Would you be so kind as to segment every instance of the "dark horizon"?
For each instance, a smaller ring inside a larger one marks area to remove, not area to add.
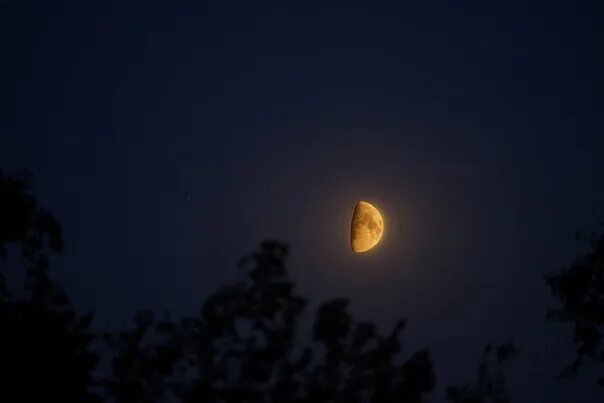
[[[516,3],[489,5],[473,1],[452,5],[442,1],[409,6],[386,1],[378,4],[259,6],[202,2],[179,5],[132,2],[122,6],[6,1],[0,3],[1,73],[0,170],[9,174],[28,167],[34,174],[34,192],[62,226],[66,248],[52,257],[53,275],[62,283],[77,311],[95,311],[94,328],[113,330],[127,328],[138,309],[168,310],[176,316],[192,314],[213,290],[240,277],[235,264],[265,239],[279,239],[290,245],[289,271],[300,292],[309,298],[311,314],[322,301],[335,297],[351,298],[350,310],[356,318],[375,321],[380,329],[390,329],[398,318],[406,318],[405,352],[429,347],[435,366],[437,387],[430,401],[445,401],[444,387],[473,380],[484,344],[514,340],[521,352],[507,371],[510,402],[569,402],[601,396],[596,368],[587,368],[573,379],[557,380],[556,375],[575,358],[572,327],[546,319],[546,311],[557,304],[543,277],[569,263],[582,249],[573,236],[578,229],[593,231],[604,217],[602,95],[604,90],[601,21],[604,14],[598,4]],[[375,253],[359,256],[350,251],[348,230],[353,207],[359,199],[373,202],[383,214],[387,232]]]

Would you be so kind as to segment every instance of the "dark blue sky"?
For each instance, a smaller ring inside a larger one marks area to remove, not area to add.
[[[96,310],[98,327],[126,326],[138,308],[166,308],[178,314],[192,313],[211,290],[238,276],[233,264],[267,236],[291,243],[291,274],[314,303],[329,297],[350,296],[354,313],[389,327],[396,317],[408,317],[407,350],[428,346],[436,363],[438,388],[433,401],[444,401],[443,386],[472,379],[483,343],[514,339],[524,353],[509,371],[513,402],[587,402],[597,389],[589,371],[575,381],[556,382],[554,376],[571,358],[571,328],[545,321],[545,310],[553,304],[542,277],[576,255],[575,230],[593,228],[604,215],[604,169],[602,12],[594,2],[416,2],[373,2],[333,5],[286,2],[289,6],[261,7],[253,2],[163,2],[135,1],[113,6],[3,0],[0,4],[0,169],[11,172],[27,166],[36,174],[36,192],[62,223],[67,249],[56,261],[58,274],[78,308]],[[388,234],[375,253],[359,256],[350,253],[347,230],[356,200],[371,200],[384,214]]]

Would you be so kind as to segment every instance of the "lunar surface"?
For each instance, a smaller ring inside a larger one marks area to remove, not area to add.
[[[383,235],[384,225],[382,217],[378,210],[372,205],[363,201],[359,201],[356,206],[353,215],[351,225],[351,247],[353,251],[359,253],[367,251],[371,249],[377,245]]]

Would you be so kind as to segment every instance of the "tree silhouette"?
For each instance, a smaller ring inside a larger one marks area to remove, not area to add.
[[[34,260],[37,254],[41,253],[45,238],[48,247],[55,251],[62,251],[63,245],[60,226],[49,211],[39,207],[35,196],[30,192],[31,174],[27,171],[23,171],[12,177],[5,175],[0,169],[0,259],[6,259],[8,244],[21,244],[23,256],[29,260]]]
[[[453,403],[508,403],[508,399],[503,372],[503,364],[508,360],[518,355],[519,351],[512,341],[502,344],[494,348],[488,343],[484,348],[482,358],[479,367],[476,385],[472,386],[466,385],[459,387],[450,386],[447,390],[447,399]]]
[[[110,349],[115,352],[111,363],[112,371],[112,377],[101,381],[108,395],[117,402],[154,402],[161,401],[166,397],[169,387],[174,387],[175,383],[171,385],[165,380],[174,374],[176,364],[183,358],[183,340],[177,337],[174,325],[168,320],[154,324],[152,311],[141,311],[136,316],[134,329],[122,331],[116,335],[104,333],[103,337]],[[161,340],[157,338],[149,340],[153,336],[163,336]]]
[[[311,318],[311,334],[305,336],[300,328],[309,302],[297,292],[287,273],[288,246],[278,241],[264,241],[256,252],[241,260],[239,266],[244,273],[243,279],[221,288],[204,300],[197,315],[174,320],[167,314],[157,320],[151,311],[141,311],[136,315],[133,327],[114,334],[102,334],[107,349],[102,353],[110,359],[111,373],[99,380],[92,377],[100,356],[91,346],[97,336],[90,329],[93,314],[79,315],[73,310],[66,295],[50,276],[48,252],[62,250],[61,228],[51,213],[39,206],[29,187],[31,177],[26,172],[12,178],[0,172],[0,263],[8,261],[12,244],[20,249],[27,276],[24,291],[12,293],[0,270],[0,373],[5,374],[0,385],[0,396],[18,396],[17,401],[99,402],[105,400],[121,403],[148,403],[177,400],[187,403],[199,402],[360,403],[423,402],[434,387],[435,377],[428,349],[403,356],[399,339],[406,323],[401,319],[387,334],[381,334],[373,323],[355,320],[347,311],[349,300],[333,299],[320,305]],[[550,312],[550,317],[575,323],[578,358],[571,368],[577,369],[586,357],[604,361],[599,332],[602,325],[602,257],[604,242],[602,234],[589,237],[590,249],[570,266],[547,278],[553,292],[563,303],[562,307]],[[514,343],[508,342],[495,347],[485,346],[475,384],[447,388],[447,399],[453,403],[508,403],[502,365],[518,353]],[[93,393],[100,386],[103,396]]]
[[[99,357],[90,347],[96,336],[90,330],[92,314],[80,316],[72,309],[65,293],[50,279],[48,251],[62,251],[61,229],[51,213],[38,206],[37,198],[30,192],[31,174],[23,173],[11,178],[0,171],[0,260],[8,261],[11,244],[20,247],[27,277],[23,292],[11,293],[0,271],[0,371],[3,375],[0,392],[4,396],[14,396],[16,401],[98,402],[102,397],[90,391],[100,384],[109,399],[118,402],[160,402],[170,395],[184,402],[378,402],[420,402],[435,387],[432,364],[427,350],[418,351],[405,360],[400,355],[399,335],[405,325],[401,320],[388,335],[381,336],[372,323],[355,321],[347,311],[348,300],[337,299],[324,303],[316,312],[312,335],[304,339],[297,329],[308,301],[297,293],[286,271],[287,246],[277,241],[264,241],[257,252],[242,259],[239,265],[246,273],[245,279],[217,290],[204,301],[198,315],[175,322],[167,315],[157,322],[148,310],[138,313],[133,328],[114,334],[104,334],[103,338],[111,355],[111,375],[99,381],[92,379]]]
[[[602,344],[602,332],[604,325],[604,233],[593,233],[588,235],[578,232],[576,239],[587,243],[587,250],[572,262],[555,273],[546,276],[546,281],[555,297],[560,301],[561,306],[548,310],[548,318],[562,322],[571,322],[574,328],[574,342],[576,346],[576,358],[572,364],[561,373],[563,377],[574,373],[584,364],[587,359],[602,363],[604,362],[604,348]],[[604,376],[599,379],[599,385],[604,386]]]
[[[379,336],[373,323],[355,322],[346,310],[347,300],[335,299],[320,306],[316,314],[312,338],[314,342],[303,348],[299,347],[297,325],[306,305],[306,300],[295,293],[294,284],[288,279],[285,264],[288,247],[277,241],[264,241],[259,251],[242,260],[240,266],[247,270],[247,279],[219,289],[204,302],[198,316],[182,319],[178,324],[166,319],[153,326],[151,314],[139,314],[134,330],[106,338],[116,354],[113,360],[113,376],[106,383],[110,395],[120,402],[160,401],[168,389],[183,402],[384,402],[420,402],[434,387],[434,375],[428,350],[418,351],[406,360],[400,359],[399,334],[404,327],[404,321],[399,322],[387,336]]]
[[[31,402],[37,401],[92,402],[99,401],[99,397],[89,392],[92,385],[92,372],[97,362],[97,355],[89,349],[93,336],[89,329],[93,315],[78,316],[69,306],[69,300],[59,287],[51,281],[48,274],[49,261],[45,254],[46,249],[62,250],[62,242],[60,226],[49,212],[39,207],[36,199],[29,191],[28,182],[30,177],[26,172],[13,179],[0,171],[0,261],[5,262],[8,258],[8,245],[20,245],[26,268],[27,277],[24,296],[14,296],[8,291],[4,276],[0,273],[0,373],[2,377],[2,394],[16,401]]]

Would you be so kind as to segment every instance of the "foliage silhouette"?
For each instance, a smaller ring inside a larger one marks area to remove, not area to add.
[[[562,322],[571,322],[574,328],[574,342],[576,346],[576,357],[573,363],[562,372],[561,377],[576,373],[584,365],[585,360],[589,359],[604,364],[604,348],[602,344],[602,332],[604,325],[604,233],[585,234],[577,231],[576,239],[585,242],[587,246],[587,250],[575,260],[555,273],[546,276],[546,281],[550,288],[553,295],[559,300],[562,305],[556,308],[549,309],[547,314],[548,318]],[[604,376],[597,381],[604,387]]]
[[[90,392],[92,384],[92,374],[99,357],[90,349],[93,336],[89,329],[93,315],[78,316],[69,306],[69,300],[59,287],[51,281],[48,274],[49,260],[45,255],[46,249],[62,250],[61,228],[51,214],[37,205],[37,200],[29,191],[28,182],[30,176],[26,173],[14,179],[0,172],[0,260],[6,261],[8,257],[7,247],[12,244],[20,244],[26,266],[27,280],[25,286],[25,296],[14,296],[8,292],[4,277],[0,271],[0,373],[2,377],[1,391],[3,395],[16,401],[31,402],[39,401],[90,402],[100,401],[100,397]]]
[[[155,331],[159,334],[166,334],[171,337],[161,340],[154,339],[154,343],[149,343],[147,339],[153,330],[153,313],[148,311],[142,311],[137,314],[135,321],[135,327],[131,330],[121,331],[116,335],[104,333],[103,338],[111,350],[116,351],[112,360],[112,377],[101,381],[108,395],[118,402],[150,402],[161,401],[165,398],[168,385],[165,379],[174,373],[175,365],[182,356],[183,341],[175,336],[173,323],[167,321],[163,321],[155,325]]]
[[[453,403],[508,403],[508,401],[502,366],[506,361],[518,355],[519,351],[512,341],[499,345],[494,349],[489,343],[485,346],[479,367],[477,381],[475,386],[466,385],[459,387],[449,387],[447,390],[447,399]]]
[[[313,331],[314,343],[305,348],[298,348],[296,327],[306,305],[306,300],[295,293],[294,284],[288,279],[285,264],[287,246],[275,241],[264,241],[259,251],[242,260],[241,266],[247,270],[248,279],[222,288],[207,298],[197,317],[182,319],[178,324],[166,319],[152,326],[152,316],[148,314],[139,315],[135,330],[106,338],[116,354],[113,360],[113,377],[107,383],[109,393],[118,402],[161,401],[168,389],[183,402],[384,402],[421,402],[434,386],[434,375],[428,351],[418,351],[406,360],[400,359],[399,334],[404,327],[404,322],[399,322],[388,336],[379,336],[373,324],[354,321],[346,310],[348,300],[338,299],[322,304],[316,314]]]
[[[49,211],[39,207],[36,198],[29,190],[32,176],[28,171],[24,171],[12,177],[5,174],[0,169],[0,259],[6,259],[6,246],[12,243],[21,245],[23,256],[32,261],[44,246],[44,239],[46,239],[49,248],[55,251],[62,251],[63,244],[60,226]]]

